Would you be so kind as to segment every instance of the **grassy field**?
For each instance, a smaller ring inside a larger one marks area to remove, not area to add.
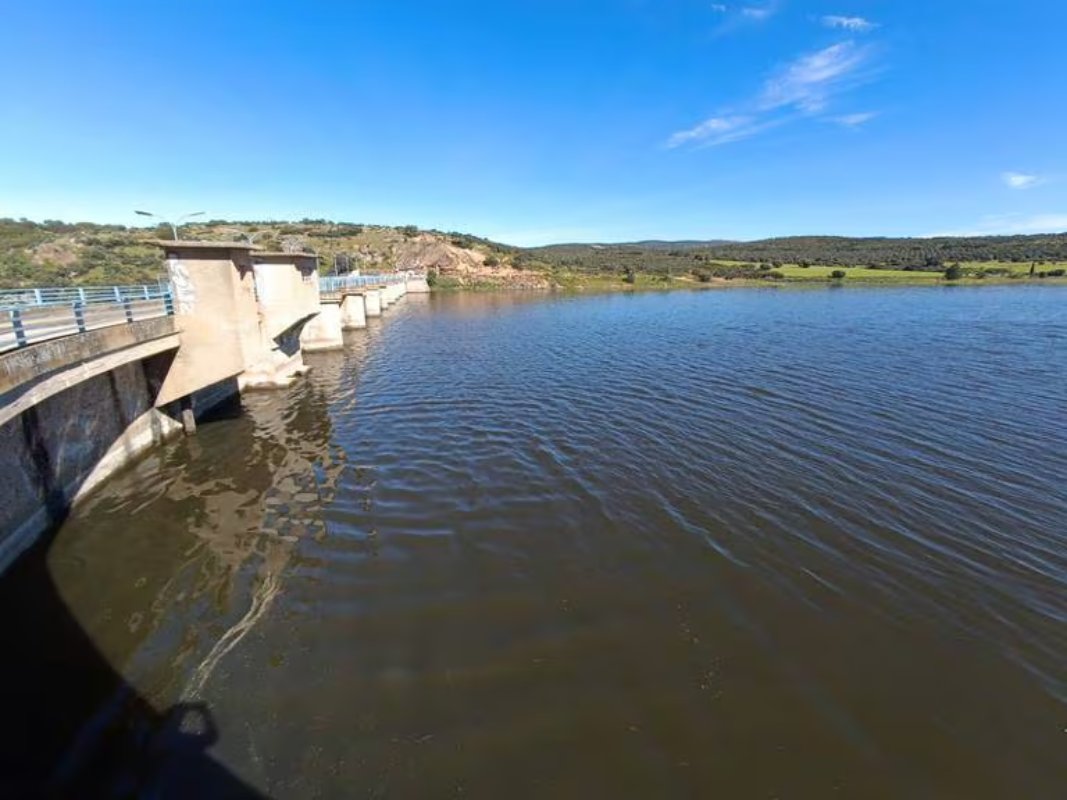
[[[925,284],[945,282],[943,272],[929,272],[862,268],[858,267],[846,268],[823,266],[800,267],[795,265],[786,265],[777,270],[789,281],[827,281],[835,270],[842,269],[846,274],[845,281],[872,283],[900,283]],[[986,281],[1020,280],[1028,277],[1030,270],[1030,263],[977,262],[962,262],[960,266],[965,277],[957,282],[978,283]],[[1049,271],[1067,268],[1067,263],[1039,265],[1038,271]],[[1060,277],[1039,279],[1061,281],[1065,279]],[[997,274],[1007,269],[1009,275]]]
[[[993,262],[966,262],[960,264],[965,277],[956,281],[947,281],[942,272],[875,269],[855,267],[813,266],[804,268],[794,265],[784,265],[773,272],[782,278],[737,278],[729,280],[718,278],[704,283],[691,274],[677,274],[668,280],[667,276],[638,272],[631,283],[618,274],[593,274],[558,269],[551,272],[550,279],[557,288],[570,291],[643,291],[677,288],[720,288],[726,286],[767,286],[793,284],[827,284],[833,282],[872,285],[920,285],[959,284],[972,285],[1031,282],[1065,284],[1067,277],[1029,278],[1030,265]],[[1039,271],[1067,269],[1066,262],[1040,265]],[[837,270],[845,271],[846,277],[839,281],[833,281],[830,276]],[[987,274],[987,270],[997,271],[993,274]]]
[[[942,273],[860,268],[847,268],[820,266],[813,266],[805,268],[791,265],[781,267],[777,271],[783,274],[789,281],[817,281],[824,282],[828,280],[833,272],[840,269],[846,273],[846,280],[870,282],[935,282],[944,278]]]

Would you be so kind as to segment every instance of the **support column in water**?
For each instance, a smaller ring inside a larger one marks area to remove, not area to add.
[[[405,292],[408,293],[417,294],[430,293],[430,288],[427,279],[424,277],[419,277],[415,278],[410,278],[405,281]]]
[[[320,312],[305,325],[300,338],[300,345],[304,351],[310,352],[339,349],[344,346],[342,326],[341,303],[325,301],[320,304]]]
[[[347,292],[343,297],[340,308],[342,329],[346,330],[361,329],[366,328],[367,324],[366,317],[367,317],[365,300],[363,292]]]
[[[364,291],[363,296],[364,300],[366,317],[380,317],[382,312],[381,293],[379,289],[370,289]]]
[[[164,250],[169,280],[173,288],[174,317],[180,332],[181,346],[163,381],[153,403],[157,408],[187,396],[194,395],[209,387],[228,386],[230,395],[238,391],[237,377],[266,355],[260,328],[260,312],[256,297],[252,255],[255,246],[245,242],[185,241],[166,240],[155,243]],[[209,409],[207,404],[196,398],[194,406],[197,415]]]
[[[319,311],[320,302],[317,279],[318,256],[312,254],[259,251],[253,254],[256,299],[259,307],[262,347],[258,358],[253,359],[239,379],[240,388],[264,388],[289,386],[295,376],[306,371],[301,354],[300,339],[303,326],[308,319]]]

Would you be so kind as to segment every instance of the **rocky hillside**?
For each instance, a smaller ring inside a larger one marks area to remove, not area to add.
[[[300,222],[238,222],[216,221],[182,227],[182,238],[213,240],[250,240],[260,248],[318,252],[322,257],[322,272],[360,270],[365,271],[426,270],[437,287],[485,287],[542,288],[550,284],[543,273],[529,265],[516,264],[519,250],[470,235],[420,230],[412,226],[393,227],[335,223],[323,220],[304,220]],[[131,228],[80,223],[72,224],[49,221],[42,223],[9,219],[0,221],[0,287],[157,282],[164,274],[161,251],[150,243],[157,238],[171,238],[170,228]]]
[[[636,288],[735,280],[825,280],[827,276],[809,267],[874,270],[879,279],[893,272],[939,274],[953,264],[973,278],[1024,276],[1023,264],[1040,278],[1062,276],[1067,268],[1067,234],[925,239],[798,237],[749,242],[640,242],[628,244],[578,244],[520,249],[465,234],[307,219],[297,222],[210,222],[184,226],[182,238],[210,240],[247,240],[264,249],[319,252],[322,272],[425,270],[436,288]],[[0,287],[128,283],[153,283],[165,277],[161,252],[151,241],[171,238],[170,227],[146,228],[0,219]]]
[[[488,287],[503,286],[511,288],[547,288],[550,282],[542,271],[523,269],[516,262],[514,250],[487,243],[474,244],[461,238],[445,236],[437,233],[426,232],[388,244],[386,263],[395,264],[396,269],[426,271],[436,286]]]

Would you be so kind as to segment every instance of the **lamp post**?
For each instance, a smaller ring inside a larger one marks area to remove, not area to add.
[[[182,216],[178,218],[173,222],[153,213],[141,210],[135,210],[135,214],[147,217],[155,218],[171,227],[174,241],[178,241],[178,231],[182,223],[186,220],[195,217],[204,215],[205,212],[201,211],[190,213]]]

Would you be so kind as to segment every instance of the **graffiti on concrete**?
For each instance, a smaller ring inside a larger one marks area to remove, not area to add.
[[[173,258],[166,261],[170,280],[173,287],[176,309],[177,314],[191,314],[196,306],[196,290],[187,266],[182,260]]]

